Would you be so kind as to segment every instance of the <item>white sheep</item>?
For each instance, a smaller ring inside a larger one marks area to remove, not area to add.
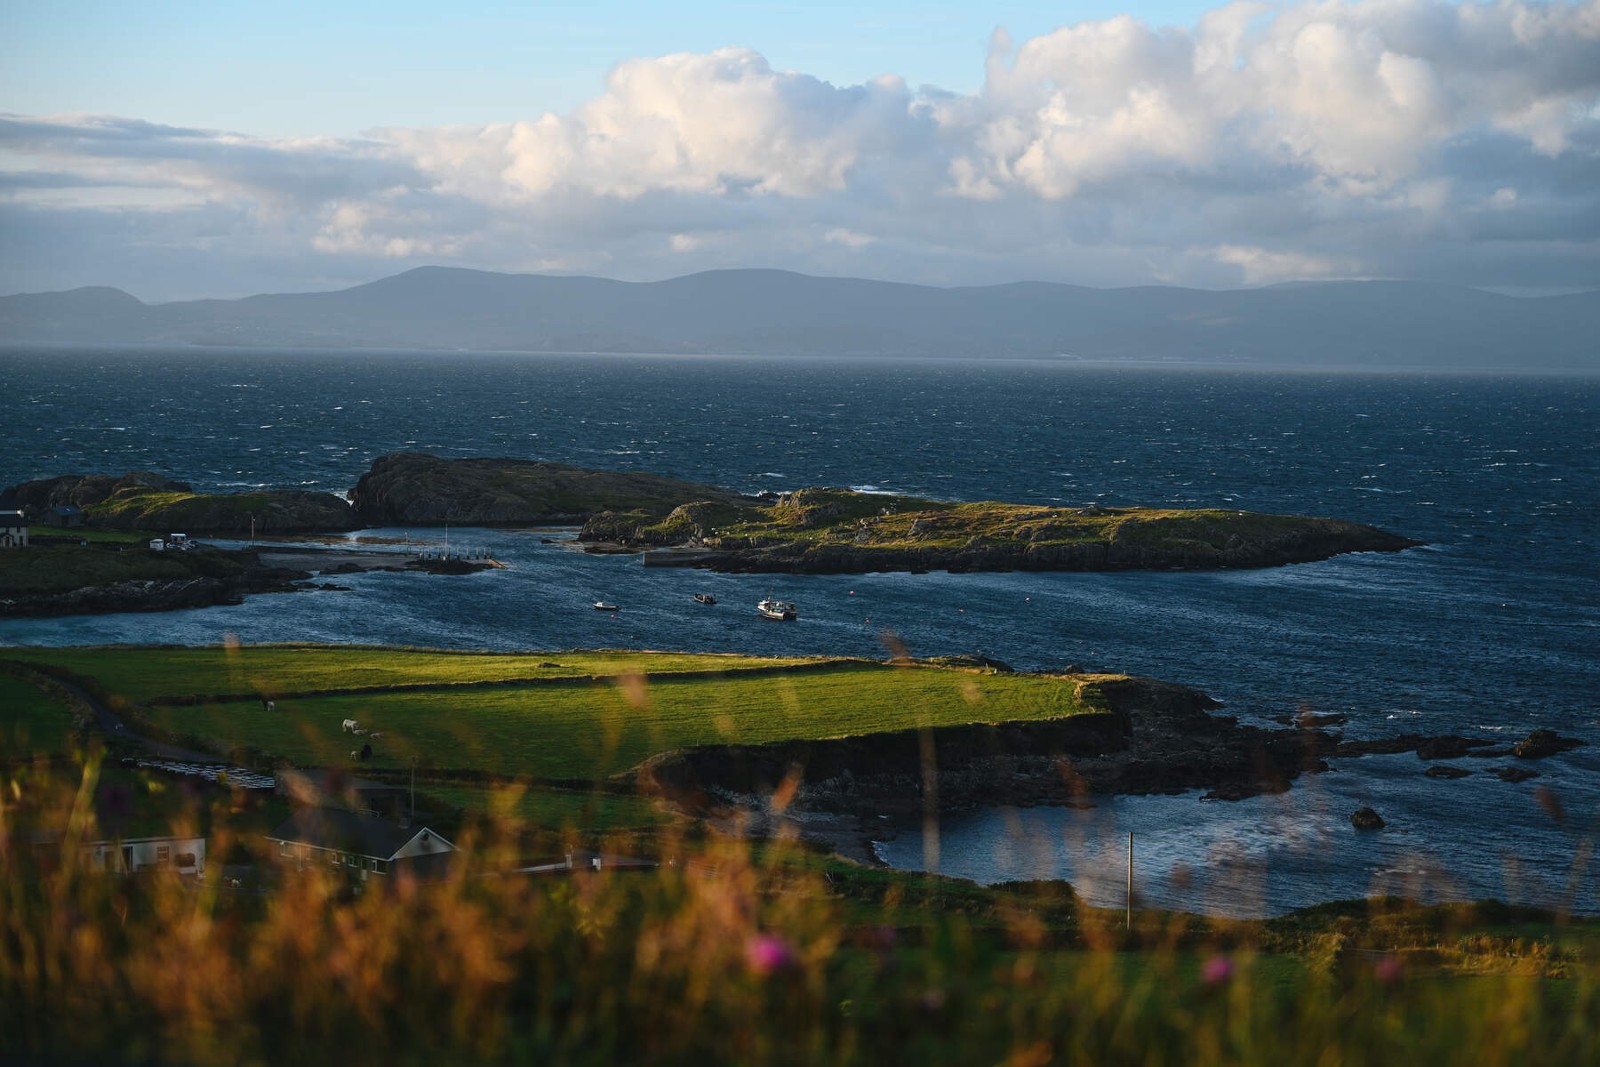
[[[357,720],[351,719],[344,719],[342,725],[342,730],[345,732],[356,732],[358,725]]]
[[[375,741],[384,739],[384,733],[375,731],[370,734],[370,738]]]
[[[276,705],[275,701],[270,701],[270,700],[266,702],[266,710],[271,712],[276,710]]]

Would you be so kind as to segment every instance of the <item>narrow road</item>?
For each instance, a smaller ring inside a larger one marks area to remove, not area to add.
[[[121,717],[79,685],[56,676],[37,673],[37,677],[43,678],[75,699],[80,701],[93,712],[97,727],[109,738],[140,744],[152,755],[185,762],[222,765],[225,761],[213,753],[205,753],[139,735],[131,731]]]

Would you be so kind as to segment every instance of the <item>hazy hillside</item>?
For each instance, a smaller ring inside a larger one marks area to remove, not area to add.
[[[1040,283],[948,289],[764,270],[713,271],[654,283],[628,283],[596,278],[501,274],[429,266],[342,291],[146,305],[119,290],[103,288],[0,297],[0,343],[153,343],[259,346],[782,354],[814,355],[1073,356],[1081,358],[1309,365],[1600,368],[1600,292],[1523,300],[1460,287],[1396,282],[1327,283],[1228,291],[1150,287],[1108,290]]]

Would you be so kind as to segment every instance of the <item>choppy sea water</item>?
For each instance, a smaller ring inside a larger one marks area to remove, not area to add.
[[[1390,889],[1443,897],[1497,897],[1599,909],[1600,866],[1576,867],[1600,820],[1600,520],[1600,377],[1393,375],[1096,367],[1033,361],[910,361],[97,349],[0,353],[0,395],[7,397],[0,485],[63,472],[150,469],[214,490],[264,485],[347,491],[376,455],[405,448],[447,455],[507,455],[670,474],[753,491],[829,483],[946,497],[1065,504],[1220,506],[1347,517],[1427,540],[1426,548],[1269,570],[1220,573],[738,576],[642,569],[635,558],[583,556],[529,531],[450,531],[455,544],[492,549],[511,568],[462,578],[377,574],[340,577],[355,592],[257,596],[241,607],[161,614],[0,621],[0,642],[12,644],[330,640],[495,648],[643,647],[713,651],[878,654],[889,630],[919,655],[979,651],[1027,670],[1075,663],[1147,674],[1199,686],[1250,720],[1303,708],[1349,715],[1349,735],[1464,732],[1516,739],[1538,725],[1589,739],[1591,747],[1538,763],[1543,777],[1513,786],[1482,772],[1508,761],[1454,761],[1478,772],[1457,782],[1428,779],[1415,756],[1347,760],[1282,796],[1226,805],[1191,796],[1112,799],[1092,811],[977,812],[945,819],[939,833],[938,869],[985,881],[1057,875],[1119,901],[1127,830],[1134,830],[1141,891],[1156,902],[1250,914]],[[900,867],[928,865],[921,826],[887,828],[880,855]],[[798,624],[760,624],[752,605],[770,589],[802,605]],[[1358,836],[1344,819],[1361,802],[1378,807],[1392,829]],[[623,605],[615,617],[589,607],[600,596]],[[703,588],[722,602],[707,610],[688,598]],[[388,535],[440,539],[442,531],[394,531]]]

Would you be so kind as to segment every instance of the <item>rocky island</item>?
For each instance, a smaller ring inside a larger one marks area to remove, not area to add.
[[[776,496],[749,497],[728,489],[650,473],[593,470],[555,463],[505,458],[444,459],[422,453],[397,453],[377,458],[345,500],[328,494],[282,489],[211,495],[147,471],[110,475],[69,475],[14,485],[5,495],[33,514],[72,508],[86,528],[258,535],[347,531],[366,526],[432,526],[581,525],[580,539],[592,551],[643,551],[646,565],[691,565],[731,572],[856,573],[879,571],[1077,571],[1250,568],[1316,561],[1347,552],[1401,550],[1421,542],[1348,520],[1254,513],[1229,509],[1073,508],[994,502],[954,502],[832,488],[807,488]]]
[[[292,490],[260,490],[240,493],[212,494],[195,492],[190,484],[142,470],[119,475],[68,475],[25,482],[7,489],[4,495],[26,512],[47,514],[57,508],[73,508],[87,527],[132,531],[178,531],[201,534],[258,534],[348,531],[360,527],[360,519],[345,501],[332,494]]]
[[[502,458],[445,459],[422,453],[396,453],[377,458],[349,495],[355,511],[370,525],[429,526],[433,525],[492,526],[533,524],[580,525],[599,513],[613,510],[658,518],[691,501],[704,501],[713,506],[735,507],[746,500],[733,491],[654,474],[592,470],[558,463]]]
[[[728,572],[849,573],[938,569],[951,571],[1046,570],[1208,569],[1262,567],[1320,560],[1351,551],[1398,551],[1421,542],[1341,519],[1262,514],[1224,509],[1062,508],[991,502],[959,503],[831,488],[810,488],[783,495],[773,503],[698,501],[679,506],[662,519],[643,511],[601,513],[584,524],[580,539],[643,549],[678,547],[682,562]],[[674,556],[647,557],[646,562],[671,563]]]
[[[992,502],[960,503],[832,488],[806,488],[774,498],[747,497],[734,491],[655,474],[593,470],[556,463],[500,458],[445,459],[423,453],[398,453],[378,458],[351,493],[352,508],[368,525],[442,525],[583,524],[579,539],[597,550],[646,551],[646,564],[686,564],[733,572],[851,573],[892,570],[1097,570],[1261,567],[1320,560],[1349,551],[1398,551],[1420,542],[1346,520],[1263,514],[1224,509],[1062,508]]]

